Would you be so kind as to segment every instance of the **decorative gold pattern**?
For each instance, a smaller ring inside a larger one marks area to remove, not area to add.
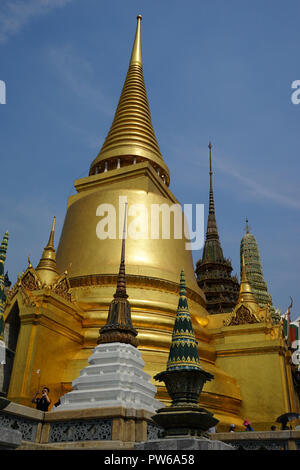
[[[68,278],[63,278],[58,284],[53,287],[53,292],[62,297],[66,300],[71,301],[71,295],[69,291],[69,285],[67,279]]]
[[[255,315],[250,312],[250,310],[243,305],[241,305],[236,312],[234,316],[232,316],[228,324],[228,326],[240,325],[247,324],[259,323],[259,321]]]
[[[40,288],[36,279],[32,273],[31,271],[27,271],[24,276],[21,279],[22,286],[26,289],[30,290],[31,291],[36,290]]]
[[[177,294],[179,293],[179,284],[165,279],[156,278],[148,276],[126,274],[126,283],[128,287],[149,288],[161,291],[169,292]],[[88,287],[108,285],[115,285],[117,281],[117,274],[93,274],[91,275],[74,277],[70,278],[70,284],[71,288],[82,287]],[[187,298],[205,306],[204,296],[186,286]]]

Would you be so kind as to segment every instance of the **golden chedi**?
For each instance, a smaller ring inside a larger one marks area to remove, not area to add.
[[[170,237],[164,238],[160,232],[157,238],[150,237],[150,224],[147,219],[154,204],[170,208],[179,204],[169,188],[169,171],[163,160],[153,129],[143,75],[141,48],[141,17],[138,15],[136,32],[128,71],[112,125],[101,150],[90,166],[89,176],[75,181],[76,194],[69,198],[67,211],[55,259],[52,243],[48,244],[36,269],[28,268],[11,291],[6,313],[8,324],[13,315],[20,315],[20,328],[8,396],[15,401],[29,405],[37,386],[36,370],[41,370],[41,381],[49,386],[53,401],[71,388],[72,381],[86,365],[92,350],[96,345],[100,330],[104,325],[117,280],[119,261],[119,249],[125,203],[128,203],[128,229],[133,220],[139,219],[141,229],[149,232],[136,239],[128,236],[126,243],[126,283],[131,306],[133,328],[137,328],[139,345],[145,364],[145,372],[152,377],[166,367],[177,308],[179,288],[178,274],[184,268],[186,280],[186,290],[200,358],[205,369],[214,375],[214,382],[206,385],[201,397],[201,403],[223,423],[241,423],[240,411],[241,395],[236,379],[216,366],[217,356],[209,326],[209,317],[205,308],[206,298],[196,282],[191,251],[186,249],[186,239],[174,237],[175,223],[171,217]],[[100,227],[109,230],[108,211],[118,227],[112,237],[104,237]],[[62,279],[69,288],[68,299],[57,293],[57,282]],[[170,401],[164,386],[159,386],[157,398],[162,401]],[[24,283],[30,274],[32,283],[29,289]],[[138,213],[138,207],[145,209]]]
[[[96,235],[97,225],[100,219],[97,213],[100,204],[110,204],[116,209],[116,221],[123,221],[123,212],[120,200],[125,197],[128,204],[128,225],[130,221],[130,205],[140,204],[147,208],[149,216],[153,204],[172,206],[179,203],[169,189],[169,170],[164,162],[154,133],[143,75],[141,47],[141,17],[138,15],[136,33],[128,71],[112,125],[103,146],[96,159],[92,162],[89,176],[75,182],[77,194],[69,198],[68,208],[57,252],[57,263],[60,273],[70,266],[69,273],[72,296],[84,313],[84,346],[76,359],[76,369],[81,369],[97,340],[100,326],[104,325],[117,277],[120,233],[116,233],[116,239],[99,239]],[[191,251],[185,249],[186,239],[173,239],[174,226],[171,222],[171,239],[151,239],[149,231],[145,238],[134,240],[128,236],[126,243],[126,280],[131,303],[133,326],[138,329],[139,346],[146,364],[145,369],[152,377],[164,368],[166,364],[177,306],[179,288],[178,273],[184,268],[190,308],[194,321],[200,356],[213,371],[215,378],[213,390],[204,396],[210,406],[222,413],[238,413],[240,401],[239,390],[235,380],[214,366],[216,356],[207,327],[205,297],[196,282]],[[160,400],[169,399],[164,388],[160,386],[158,396]],[[226,397],[226,405],[220,405],[221,397]],[[123,226],[119,223],[120,232]]]

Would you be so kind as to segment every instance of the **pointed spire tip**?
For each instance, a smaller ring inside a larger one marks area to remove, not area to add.
[[[186,293],[186,283],[184,269],[182,268],[180,275],[180,289],[179,291],[180,295],[185,295]]]
[[[52,248],[54,251],[54,243],[55,227],[56,218],[54,215],[53,219],[52,226],[48,242],[46,247],[44,248]]]
[[[139,15],[137,17],[137,25],[134,42],[131,55],[130,61],[130,65],[134,65],[138,64],[138,65],[142,66],[142,62],[141,41],[141,28],[140,24],[142,17],[143,16]]]
[[[246,218],[246,233],[250,233],[250,228],[248,222],[248,218]]]

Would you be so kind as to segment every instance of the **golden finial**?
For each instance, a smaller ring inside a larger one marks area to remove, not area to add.
[[[242,271],[241,282],[243,281],[247,281],[246,269],[245,265],[245,261],[244,254],[242,254]]]
[[[38,273],[40,280],[46,284],[51,284],[54,279],[58,277],[58,273],[56,263],[56,254],[55,250],[54,245],[55,225],[56,217],[54,216],[51,230],[48,242],[45,248],[44,248],[42,256],[36,270]]]
[[[142,66],[142,62],[141,43],[141,24],[142,16],[138,14],[137,19],[137,25],[135,37],[130,61],[130,65],[137,64],[138,64]]]
[[[31,260],[30,259],[30,255],[28,255],[28,268],[32,268]]]
[[[239,295],[238,302],[253,302],[257,303],[253,294],[252,289],[248,280],[246,272],[246,267],[244,255],[242,255],[241,263],[242,265],[241,281],[240,286],[240,291]]]
[[[53,248],[54,250],[54,243],[55,227],[56,218],[54,215],[53,220],[52,227],[49,238],[48,243],[46,247],[49,248]]]

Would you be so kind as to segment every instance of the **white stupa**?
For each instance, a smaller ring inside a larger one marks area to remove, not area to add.
[[[144,409],[154,413],[159,408],[163,406],[159,401],[155,399],[156,388],[150,381],[150,376],[143,371],[144,363],[141,353],[138,349],[137,331],[132,327],[130,305],[127,299],[125,269],[125,243],[126,209],[125,214],[121,259],[116,292],[110,306],[106,324],[100,331],[98,343],[88,361],[89,365],[80,372],[80,376],[72,382],[73,390],[61,397],[59,406],[52,411],[70,410],[92,408],[121,406],[127,408]]]
[[[86,367],[80,372],[80,376],[72,382],[73,390],[60,398],[61,403],[58,407],[53,409],[53,411],[58,411],[70,409],[78,409],[121,406],[127,408],[144,409],[154,413],[159,408],[163,406],[159,401],[154,398],[156,391],[156,387],[150,383],[150,376],[143,371],[144,363],[139,350],[134,345],[117,342],[100,344],[94,349],[89,361],[90,365]]]

